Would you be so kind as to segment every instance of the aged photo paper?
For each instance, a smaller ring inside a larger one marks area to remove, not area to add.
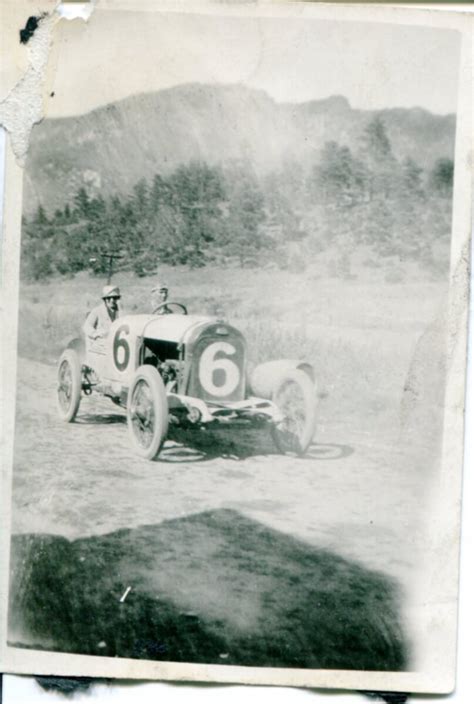
[[[454,688],[469,276],[471,185],[472,20],[468,15],[391,7],[317,6],[311,3],[98,2],[87,22],[61,20],[52,3],[44,2],[40,13],[28,2],[4,2],[2,34],[11,57],[2,71],[0,122],[7,131],[2,265],[2,448],[1,665],[5,672],[435,693],[447,693]]]

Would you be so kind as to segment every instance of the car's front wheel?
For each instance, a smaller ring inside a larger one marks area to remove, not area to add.
[[[158,453],[166,437],[168,429],[168,406],[165,388],[161,376],[155,367],[144,365],[137,369],[129,390],[127,408],[127,418],[130,437],[135,451],[141,456],[147,459],[154,459]]]
[[[315,434],[316,422],[316,398],[314,385],[311,379],[305,372],[296,369],[287,371],[279,380],[274,390],[272,398],[282,415],[282,420],[272,425],[272,436],[277,447],[282,453],[291,452],[302,455],[306,452]]]
[[[77,352],[73,349],[66,349],[61,356],[58,366],[57,393],[57,405],[60,417],[66,422],[73,422],[76,416],[80,405],[82,386],[82,365]]]

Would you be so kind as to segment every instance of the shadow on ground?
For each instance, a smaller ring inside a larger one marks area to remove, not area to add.
[[[221,458],[240,460],[262,455],[282,455],[273,442],[269,429],[262,428],[258,429],[251,428],[237,429],[233,427],[217,429],[171,427],[168,436],[172,443],[165,443],[157,459],[161,462],[178,463],[196,462]],[[300,461],[315,460],[333,460],[346,458],[354,453],[354,448],[348,445],[313,443],[303,457],[296,458]]]
[[[122,414],[113,413],[105,414],[101,414],[83,413],[75,419],[75,423],[80,425],[87,424],[101,425],[108,424],[126,424],[127,420],[126,416]]]
[[[277,455],[281,454],[274,444],[269,427],[254,427],[250,424],[243,426],[234,425],[210,428],[203,426],[194,426],[183,427],[170,424],[167,439],[157,459],[159,462],[180,463],[198,462],[222,457],[239,460],[258,455]],[[355,451],[352,446],[341,444],[327,444],[313,443],[303,459],[322,460],[338,460],[349,456]],[[81,413],[74,421],[79,425],[126,425],[127,419],[125,413]]]
[[[9,623],[10,645],[86,654],[187,662],[259,666],[400,671],[407,668],[407,649],[400,623],[398,589],[389,578],[267,527],[232,510],[222,509],[171,520],[159,524],[71,541],[52,535],[13,535]]]

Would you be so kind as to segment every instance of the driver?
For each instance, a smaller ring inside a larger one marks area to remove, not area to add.
[[[167,284],[163,282],[159,282],[151,291],[152,295],[153,314],[160,306],[160,310],[156,313],[159,315],[170,314],[174,311],[165,303],[168,299],[169,295],[169,290]]]
[[[87,338],[91,341],[100,341],[107,337],[108,333],[113,322],[120,316],[119,301],[121,297],[120,290],[117,286],[108,285],[103,287],[102,296],[103,302],[90,311],[83,326],[83,330]]]

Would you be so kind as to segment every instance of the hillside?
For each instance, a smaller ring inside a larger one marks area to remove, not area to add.
[[[278,169],[290,161],[296,161],[306,170],[314,164],[325,142],[334,140],[356,151],[360,134],[376,113],[382,117],[394,151],[400,159],[408,155],[427,170],[441,157],[453,158],[455,117],[434,115],[420,108],[383,110],[377,113],[353,109],[342,95],[300,104],[277,103],[263,92],[236,85],[212,85],[188,84],[155,93],[137,95],[79,116],[45,121],[34,129],[25,174],[25,214],[30,215],[41,204],[51,211],[65,205],[82,184],[92,193],[100,193],[106,197],[116,193],[127,194],[140,178],[150,179],[156,173],[168,174],[180,164],[195,160],[217,165],[237,159],[248,159],[259,176]]]

